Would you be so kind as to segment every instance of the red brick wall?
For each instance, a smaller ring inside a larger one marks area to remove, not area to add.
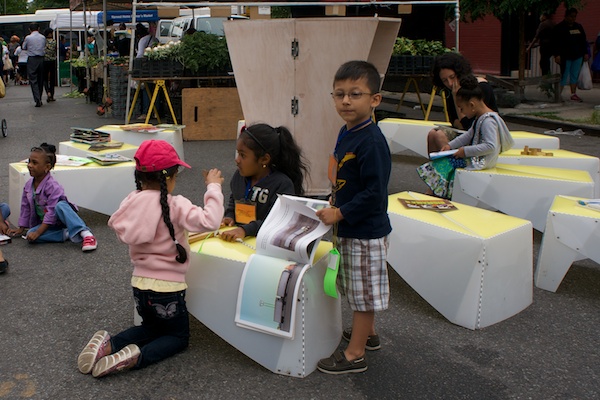
[[[489,16],[471,23],[460,22],[459,50],[470,62],[475,73],[480,74],[488,73],[493,74],[500,74],[501,64],[501,22],[493,16]],[[585,7],[579,11],[577,20],[585,29],[588,41],[593,42],[600,30],[600,1],[587,1]],[[447,47],[455,47],[455,32],[446,24],[445,33]],[[558,24],[564,17],[565,10],[562,5],[557,9],[554,19]]]
[[[491,74],[500,74],[501,40],[501,22],[493,16],[489,16],[471,23],[460,23],[459,30],[459,52],[469,60],[475,73],[480,74],[490,73]],[[455,47],[456,39],[456,35],[447,24],[446,31],[446,41],[447,47]]]

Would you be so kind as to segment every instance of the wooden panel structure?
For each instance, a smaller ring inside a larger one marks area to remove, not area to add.
[[[330,183],[327,178],[327,166],[329,154],[333,151],[336,138],[343,121],[337,113],[330,95],[334,74],[342,63],[352,60],[366,60],[374,64],[382,74],[386,71],[401,20],[389,18],[312,18],[251,21],[238,21],[234,24],[225,22],[225,31],[246,125],[262,122],[275,126],[284,125],[290,130],[310,163],[311,175],[305,182],[306,195],[326,195],[330,193]],[[294,116],[291,111],[292,98],[298,100],[298,113]],[[298,54],[293,56],[292,44],[297,40]]]
[[[182,90],[182,124],[186,126],[183,130],[183,140],[236,140],[237,121],[243,119],[243,115],[238,93],[237,88],[226,87],[224,88],[187,88]]]

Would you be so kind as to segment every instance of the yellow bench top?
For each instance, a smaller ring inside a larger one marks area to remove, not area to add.
[[[255,254],[256,241],[256,237],[245,237],[244,243],[234,242],[228,242],[216,237],[211,237],[190,244],[191,253],[199,253],[236,261],[246,263],[251,254]],[[322,240],[318,247],[313,260],[315,263],[322,258],[325,254],[331,250],[332,246],[332,242],[327,242]]]
[[[57,171],[74,170],[82,170],[104,168],[114,168],[131,167],[135,167],[135,161],[129,162],[124,162],[111,165],[103,166],[94,162],[89,163],[81,166],[68,166],[56,165],[52,171],[59,170]],[[13,168],[20,173],[28,173],[27,164],[26,162],[17,162],[8,164]],[[132,181],[134,179],[133,174],[131,177]]]
[[[554,180],[589,183],[594,183],[589,173],[586,171],[556,168],[535,166],[512,164],[497,164],[495,168],[480,170],[468,170],[469,173],[475,173],[503,175],[539,179]],[[467,170],[459,170],[463,171],[467,172]]]
[[[438,198],[415,192],[402,192],[394,194],[388,196],[388,212],[416,220],[435,226],[458,232],[466,235],[484,238],[490,238],[526,225],[531,223],[522,219],[491,211],[454,202],[453,203],[457,209],[455,210],[439,212],[438,211],[417,209],[408,209],[404,207],[398,199],[421,200],[439,200]]]
[[[593,209],[588,207],[584,206],[578,204],[578,200],[590,200],[585,198],[559,195],[556,196],[550,209],[550,212],[554,212],[564,214],[574,215],[583,217],[596,219],[600,219],[600,210]]]
[[[510,131],[511,135],[515,138],[535,138],[546,137],[549,139],[553,139],[558,140],[558,138],[549,135],[541,134],[525,131]]]
[[[138,148],[138,146],[133,145],[125,143],[119,148],[115,148],[97,151],[89,151],[90,144],[81,143],[70,141],[64,141],[59,144],[64,145],[78,149],[82,151],[86,151],[90,154],[102,154],[113,153],[126,150],[134,150]],[[110,142],[115,142],[114,140]]]
[[[524,150],[521,148],[514,148],[507,151],[503,152],[498,155],[501,157],[538,158],[575,158],[586,159],[584,158],[593,159],[597,159],[599,158],[591,156],[566,150],[553,149],[541,150],[544,152],[550,152],[554,154],[551,156],[545,156],[537,155],[539,156],[529,155],[523,155],[520,153]]]
[[[393,118],[386,118],[379,121],[379,123],[406,124],[420,125],[429,126],[438,126],[436,125],[450,126],[449,122],[441,121],[429,121],[409,119]]]

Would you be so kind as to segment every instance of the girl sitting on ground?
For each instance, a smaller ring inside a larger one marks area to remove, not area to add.
[[[61,184],[56,181],[50,173],[56,163],[56,146],[44,142],[38,147],[32,147],[27,166],[32,178],[24,185],[21,203],[21,210],[17,229],[10,229],[8,233],[12,236],[22,235],[28,227],[25,237],[30,243],[59,242],[64,242],[69,239],[75,243],[82,243],[82,251],[87,252],[97,249],[97,243],[89,228],[79,216],[77,212],[77,207],[69,202]]]

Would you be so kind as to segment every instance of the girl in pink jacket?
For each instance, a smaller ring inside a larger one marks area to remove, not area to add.
[[[176,183],[178,167],[191,167],[179,158],[174,148],[164,140],[150,140],[142,143],[135,155],[136,166],[135,177],[137,190],[129,194],[108,221],[108,225],[114,230],[121,241],[127,244],[134,269],[132,280],[133,292],[137,310],[143,321],[141,325],[132,327],[112,337],[105,330],[97,331],[78,357],[78,367],[81,373],[91,373],[95,377],[101,377],[116,371],[133,368],[142,368],[171,356],[187,347],[189,339],[189,322],[185,299],[186,288],[185,275],[189,266],[187,233],[212,231],[219,228],[224,213],[221,170],[211,168],[205,179],[207,190],[204,196],[204,208],[194,205],[186,197],[171,195]]]

